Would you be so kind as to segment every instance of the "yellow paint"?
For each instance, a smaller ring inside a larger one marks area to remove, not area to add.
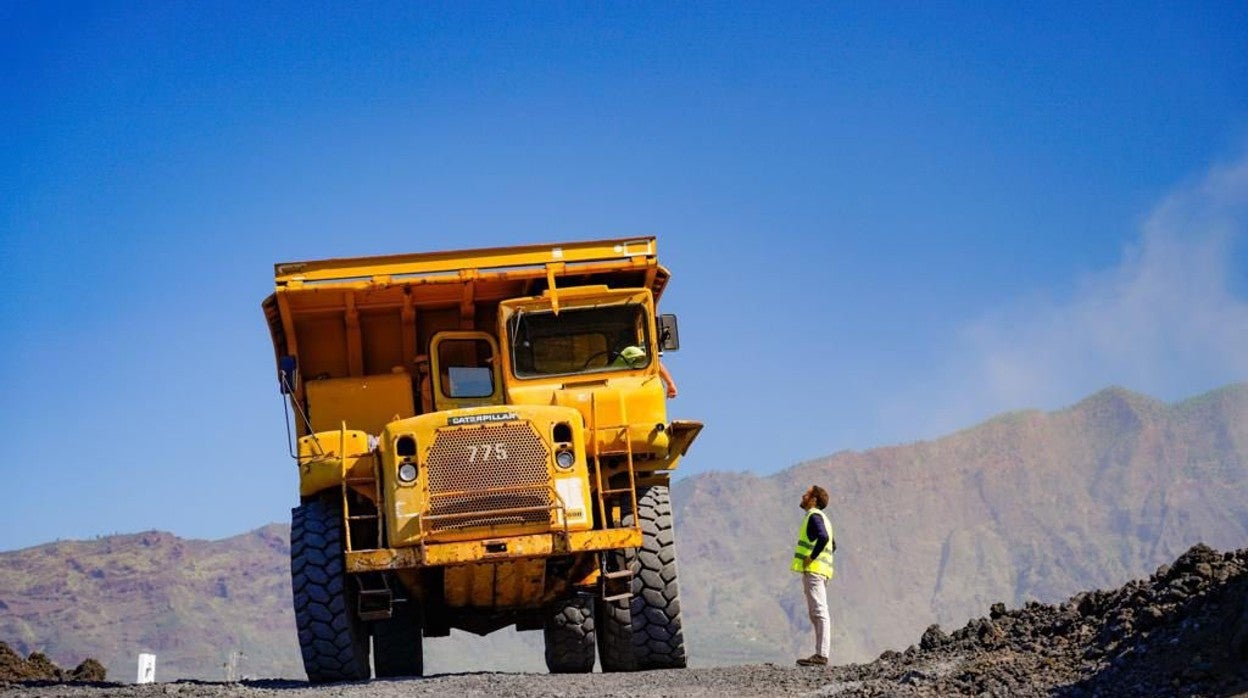
[[[384,499],[390,503],[385,512],[391,545],[397,547],[417,545],[424,541],[471,541],[533,533],[534,525],[501,525],[471,528],[466,530],[433,532],[429,521],[421,516],[430,509],[428,457],[439,435],[460,431],[473,432],[476,424],[450,425],[448,413],[435,413],[392,422],[382,432],[379,444],[382,471],[396,473],[405,460],[397,455],[397,441],[404,436],[416,439],[418,475],[416,481],[410,484],[400,483],[397,478],[383,478]],[[575,479],[584,497],[581,502],[563,502],[569,514],[567,525],[569,531],[589,530],[592,492],[585,455],[583,422],[578,411],[569,408],[547,405],[501,405],[458,410],[453,414],[455,419],[468,421],[512,415],[510,422],[528,423],[539,436],[549,441],[556,424],[568,424],[573,438],[572,451],[578,456],[571,470],[565,471],[556,467],[552,453],[544,466],[551,481],[551,492],[558,490],[554,482],[563,479]],[[562,510],[551,509],[550,523],[539,526],[544,532],[553,527],[563,529]],[[495,467],[507,467],[507,460],[493,461]],[[578,510],[579,516],[570,515]]]
[[[618,266],[622,263],[631,266],[657,266],[654,237],[637,238],[438,252],[313,261],[279,263],[275,265],[275,280],[280,285],[349,280],[400,281],[396,277],[452,273],[458,278],[462,270],[475,269],[483,279],[490,273],[522,273],[526,268],[553,263],[588,264],[603,262]],[[543,267],[538,273],[545,276]]]
[[[487,542],[496,542],[500,539],[439,543],[431,543],[417,547],[354,551],[347,553],[347,570],[354,572],[413,569],[437,566],[461,566],[476,562],[501,561],[528,558],[545,558],[555,554],[564,555],[640,546],[642,538],[639,529],[612,529],[570,533],[567,542],[559,534],[539,534],[506,538],[508,552],[504,555],[490,553],[486,547]]]
[[[471,607],[483,609],[499,609],[531,607],[545,597],[545,561],[528,559],[502,562],[451,566],[445,569],[443,594],[448,606],[455,608]]]
[[[316,433],[299,439],[299,462],[300,496],[307,497],[331,488],[339,488],[346,478],[367,478],[372,476],[374,454],[368,450],[368,433],[354,430],[335,430]],[[358,488],[365,496],[374,497],[372,487]]]
[[[308,381],[307,388],[309,417],[314,431],[323,431],[337,428],[344,420],[350,428],[377,435],[388,422],[415,415],[411,378],[409,374],[401,371],[389,374]]]
[[[297,367],[290,395],[298,436],[300,496],[307,497],[348,487],[369,499],[377,499],[389,549],[345,552],[349,572],[392,570],[416,596],[431,592],[420,588],[422,568],[444,567],[442,592],[451,607],[532,608],[571,586],[592,586],[597,578],[599,552],[641,545],[640,529],[591,530],[598,483],[590,468],[600,457],[605,474],[626,473],[633,464],[637,483],[665,482],[702,425],[668,421],[666,392],[659,376],[656,305],[671,275],[658,262],[654,237],[275,264],[275,293],[263,303],[277,358],[294,357]],[[562,372],[567,352],[567,375],[522,379],[514,376],[505,328],[515,312],[553,312],[626,303],[644,308],[646,314],[634,326],[652,361],[638,369],[595,365],[595,373],[583,373],[587,358],[604,353],[612,339],[585,334],[541,357]],[[466,385],[474,385],[482,367],[492,369],[493,390],[488,396],[452,396],[442,384],[452,365]],[[506,438],[524,441],[524,470],[506,470],[514,464],[486,435],[505,433],[490,426],[522,425],[531,432],[506,431]],[[446,483],[463,481],[468,510],[478,502],[505,501],[492,521],[484,512],[462,511]],[[441,344],[457,340],[479,340],[489,347],[491,356],[449,345],[444,368]],[[547,560],[566,556],[573,565],[555,579],[546,578]],[[554,503],[533,505],[519,492],[546,487]],[[431,492],[430,457],[436,447],[442,491]],[[554,457],[561,447],[575,456],[571,469],[557,468]],[[397,472],[405,463],[416,467],[416,480],[400,483]],[[399,441],[415,444],[415,455],[399,456]],[[494,488],[474,483],[503,481]],[[470,467],[455,465],[479,457]]]

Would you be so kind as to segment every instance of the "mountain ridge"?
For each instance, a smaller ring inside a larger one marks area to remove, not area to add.
[[[833,496],[829,509],[838,539],[837,574],[830,585],[836,661],[861,661],[908,644],[930,623],[955,625],[996,603],[1054,602],[1086,589],[1116,586],[1150,571],[1200,541],[1221,549],[1244,548],[1248,524],[1248,384],[1234,384],[1171,404],[1113,386],[1054,412],[1020,409],[935,439],[815,458],[766,476],[739,472],[705,472],[673,482],[684,611],[692,664],[787,661],[809,651],[810,633],[798,582],[787,568],[799,515],[797,497],[810,484],[822,484]],[[158,652],[161,677],[220,678],[230,651],[245,651],[244,673],[300,677],[288,583],[288,525],[272,524],[216,541],[179,538],[168,532],[150,531],[83,541],[60,541],[0,554],[0,638],[24,654],[39,649],[61,664],[98,656],[113,677],[129,675],[138,651]],[[541,670],[540,634],[509,632],[483,637],[428,641],[431,672],[480,669]]]

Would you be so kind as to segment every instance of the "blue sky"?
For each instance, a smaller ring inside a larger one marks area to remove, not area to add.
[[[9,3],[0,6],[0,417],[7,430],[0,549],[153,528],[214,539],[287,518],[296,492],[260,301],[269,293],[275,261],[653,234],[675,278],[663,303],[681,316],[682,350],[665,358],[681,388],[670,414],[708,424],[681,471],[746,470],[765,473],[835,452],[936,437],[1009,409],[1062,407],[1112,383],[1173,402],[1248,376],[1248,46],[1244,3],[1001,4],[995,8],[933,4],[374,3],[359,7],[334,3]]]

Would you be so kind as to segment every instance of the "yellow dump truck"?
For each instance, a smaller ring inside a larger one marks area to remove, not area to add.
[[[310,682],[423,675],[422,638],[448,635],[452,627],[483,635],[509,626],[544,631],[546,664],[552,672],[591,672],[596,652],[603,671],[683,667],[687,663],[678,592],[669,477],[703,425],[667,418],[665,379],[657,357],[679,347],[676,317],[655,310],[670,275],[657,259],[654,237],[275,264],[275,292],[262,303],[275,349],[280,389],[287,395],[292,455],[299,468],[300,505],[292,511],[291,575],[299,642]]]

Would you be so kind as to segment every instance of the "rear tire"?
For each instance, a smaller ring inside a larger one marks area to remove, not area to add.
[[[411,605],[417,602],[413,599],[405,603],[396,604],[390,619],[375,622],[373,628],[373,649],[375,673],[378,678],[410,677],[423,677],[423,644],[421,615],[418,608]]]
[[[674,532],[669,490],[665,485],[639,488],[637,503],[643,537],[642,546],[633,554],[627,554],[632,571],[630,608],[633,652],[637,670],[685,668],[687,663],[678,589]]]
[[[312,500],[292,510],[291,545],[291,572],[293,600],[300,647],[308,680],[312,683],[365,680],[370,677],[368,632],[355,612],[355,592],[345,573],[341,504],[332,499]]]
[[[599,599],[595,599],[596,621],[596,634],[600,667],[603,672],[615,672],[632,671],[637,668],[632,644],[632,625],[628,600],[610,602]]]
[[[548,670],[552,673],[587,673],[593,670],[595,653],[595,630],[591,599],[580,595],[552,603],[547,609],[544,624],[545,657]]]

